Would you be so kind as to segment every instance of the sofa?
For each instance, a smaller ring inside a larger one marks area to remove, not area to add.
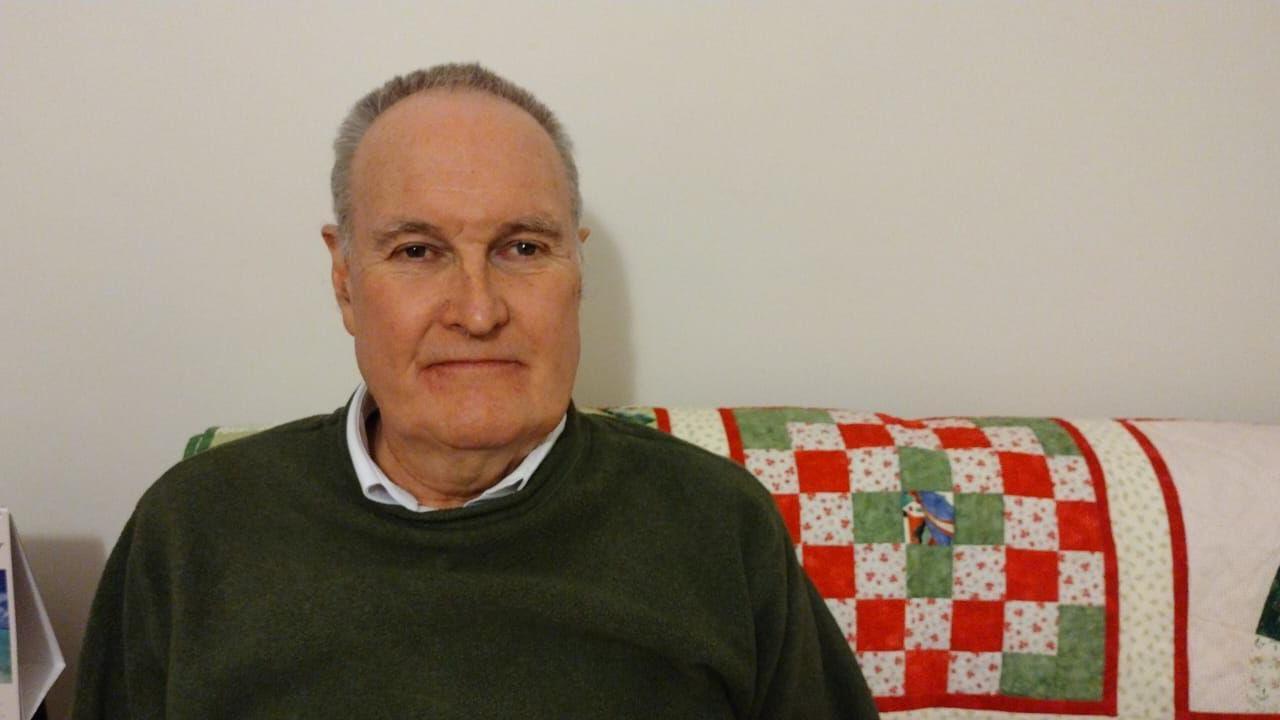
[[[905,419],[881,413],[796,407],[726,408],[617,407],[591,410],[667,432],[745,466],[772,494],[794,540],[795,552],[853,648],[881,710],[887,717],[950,718],[1011,717],[1280,718],[1280,524],[1273,498],[1280,492],[1280,425],[1141,419],[1074,420],[1020,417],[952,417]],[[187,455],[253,432],[255,428],[212,428],[189,441]]]

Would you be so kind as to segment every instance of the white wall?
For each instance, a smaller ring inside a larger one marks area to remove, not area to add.
[[[211,424],[278,421],[339,406],[355,383],[354,365],[329,294],[318,226],[327,220],[328,145],[339,118],[357,97],[392,74],[446,60],[479,59],[538,92],[564,119],[577,142],[590,225],[586,343],[580,403],[819,404],[921,414],[1168,415],[1280,422],[1280,43],[1280,3],[558,3],[384,3],[316,8],[310,3],[0,3],[0,332],[0,499],[18,518],[61,639],[74,656],[96,576],[137,495],[180,453],[185,437]],[[54,699],[55,718],[66,709],[68,681]]]

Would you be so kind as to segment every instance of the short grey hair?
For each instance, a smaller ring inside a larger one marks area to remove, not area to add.
[[[331,189],[334,212],[344,253],[350,249],[352,203],[351,188],[351,168],[356,149],[373,122],[384,112],[399,101],[416,94],[436,89],[478,91],[509,101],[532,116],[549,135],[565,167],[574,222],[580,221],[582,203],[577,170],[569,137],[551,110],[528,91],[476,63],[460,64],[453,63],[438,65],[393,78],[358,101],[342,122],[333,145],[335,157],[331,175]]]

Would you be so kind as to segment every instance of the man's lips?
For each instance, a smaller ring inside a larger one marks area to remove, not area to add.
[[[426,366],[426,370],[498,370],[515,368],[521,365],[518,361],[504,358],[460,358],[431,362]]]

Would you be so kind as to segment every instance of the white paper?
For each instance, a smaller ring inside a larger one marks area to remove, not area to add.
[[[16,527],[7,511],[0,507],[0,569],[6,574],[7,596],[7,615],[9,646],[0,650],[0,669],[4,668],[3,653],[7,651],[12,677],[7,685],[0,676],[0,720],[31,720],[54,682],[65,667],[65,662],[21,545]]]

